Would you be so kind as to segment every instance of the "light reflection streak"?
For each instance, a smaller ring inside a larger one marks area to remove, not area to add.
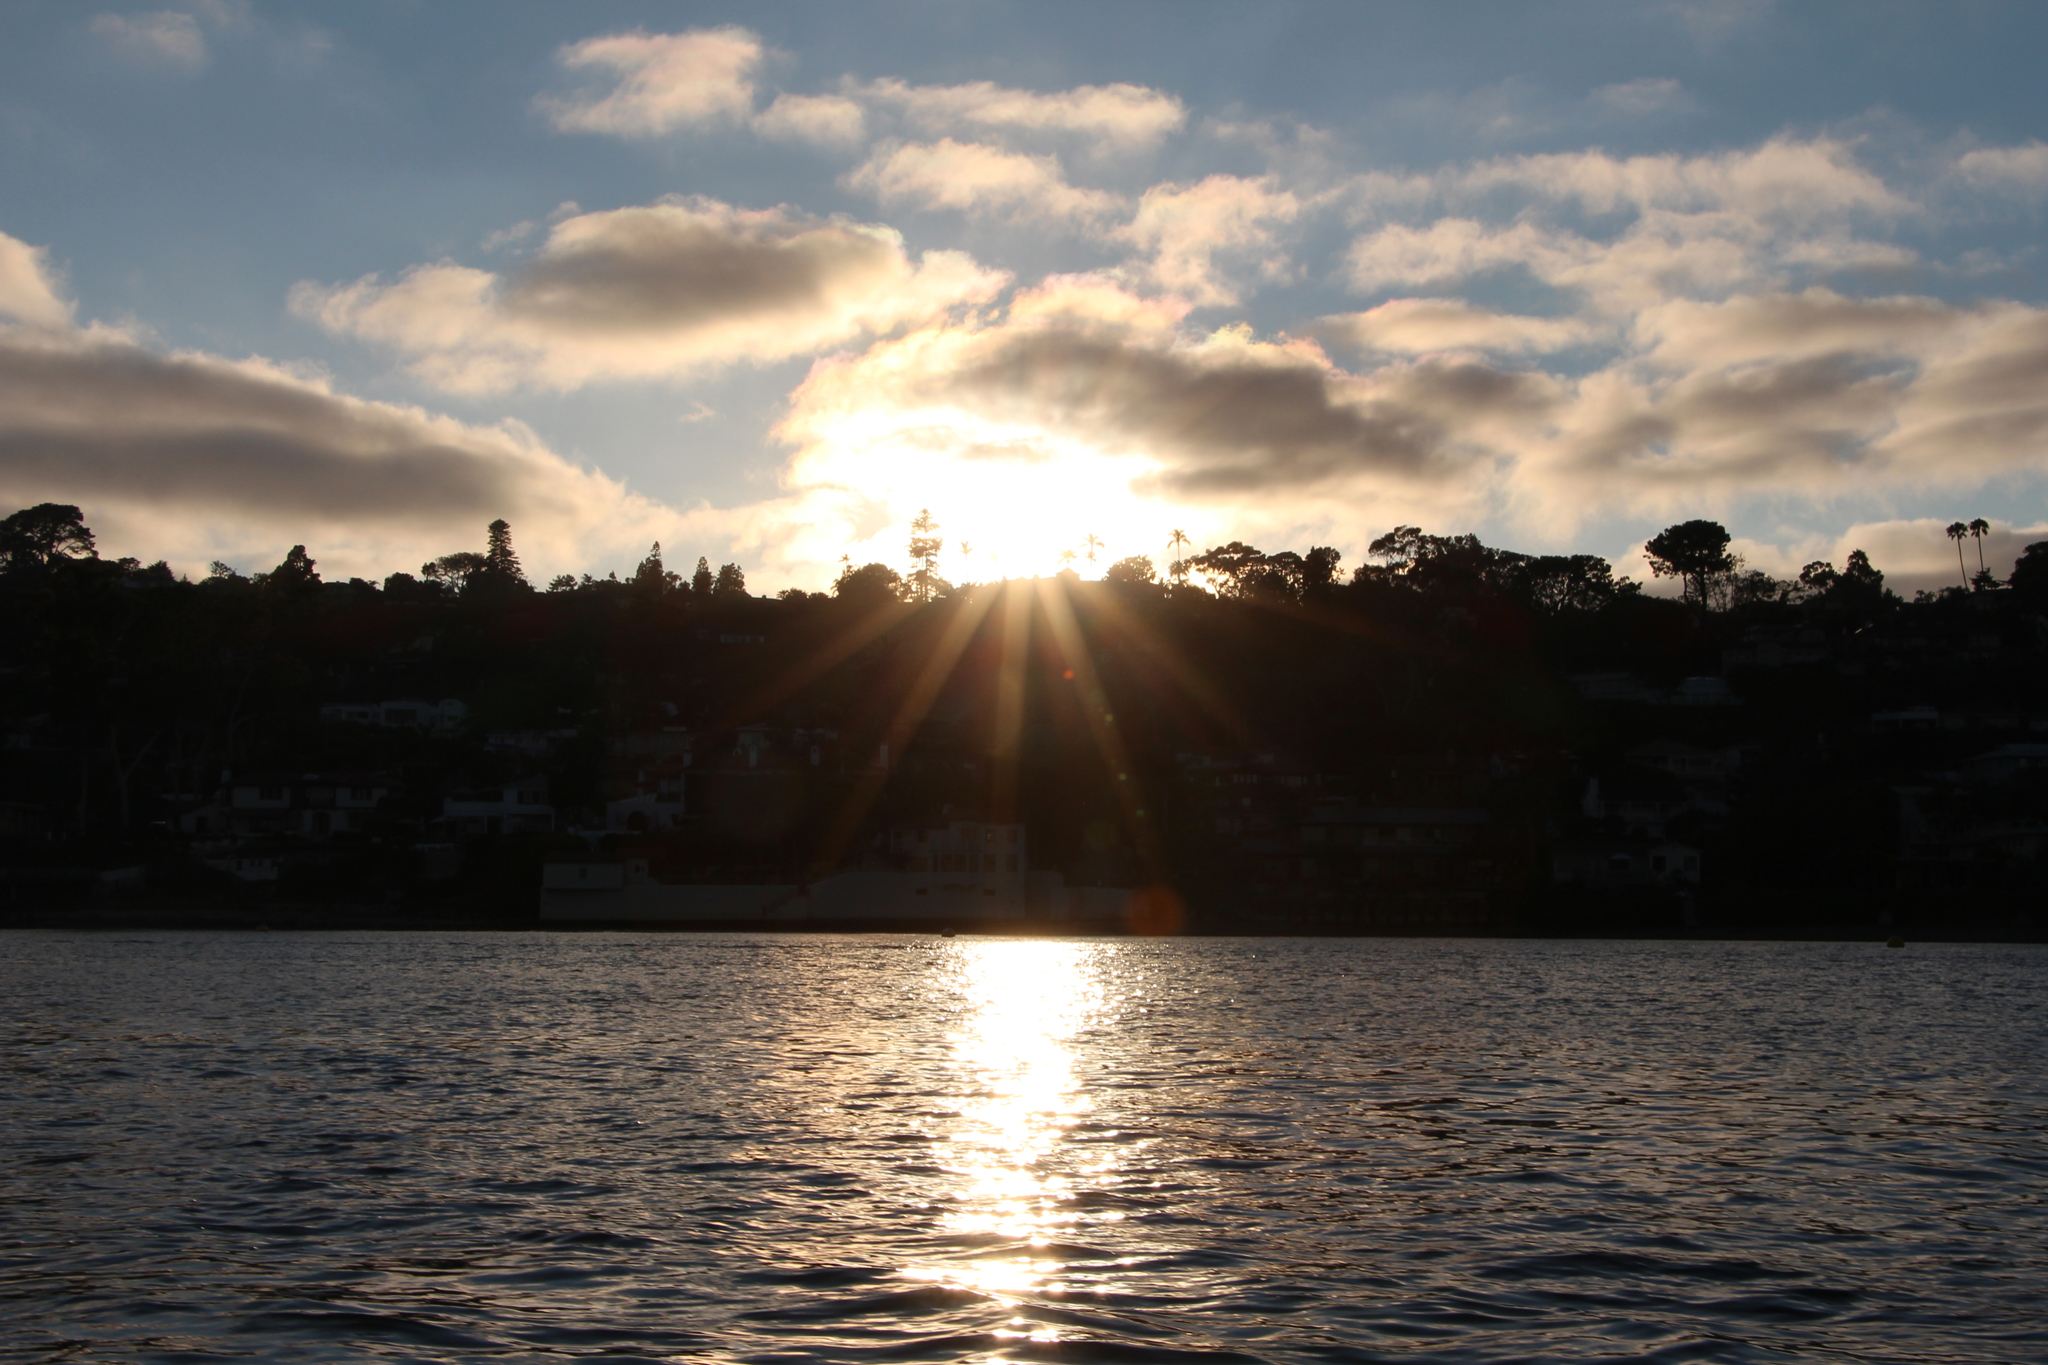
[[[1115,1169],[1111,1143],[1078,1150],[1068,1132],[1094,1108],[1082,1078],[1079,1037],[1112,1015],[1116,1003],[1106,984],[1112,945],[1048,941],[989,940],[957,944],[954,987],[962,996],[962,1027],[949,1039],[961,1095],[959,1124],[939,1156],[960,1183],[940,1224],[951,1237],[979,1249],[970,1258],[905,1266],[911,1277],[1002,1297],[1022,1295],[1053,1285],[1067,1258],[1059,1235],[1083,1221],[1111,1221],[1119,1214],[1078,1210],[1072,1196]],[[1043,1324],[1022,1324],[1033,1338],[1046,1338]]]

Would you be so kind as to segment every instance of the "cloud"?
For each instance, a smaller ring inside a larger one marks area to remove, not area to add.
[[[1924,518],[1857,522],[1840,533],[1793,538],[1782,544],[1739,537],[1732,544],[1749,565],[1781,578],[1795,577],[1803,566],[1819,559],[1840,568],[1853,550],[1863,549],[1886,576],[1886,586],[1902,595],[1962,586],[1955,543],[1947,538],[1944,527],[1955,518]],[[2048,539],[2048,524],[2017,525],[2000,518],[1987,518],[1992,528],[1980,544],[1974,539],[1964,542],[1964,566],[1970,574],[1977,572],[1979,547],[1988,570],[2003,580],[2027,545]]]
[[[860,104],[844,96],[824,95],[807,96],[784,93],[778,95],[769,107],[753,119],[752,126],[757,134],[774,140],[807,142],[828,147],[847,147],[859,145],[866,136],[865,112]]]
[[[1428,483],[1449,480],[1473,467],[1476,441],[1501,425],[1538,419],[1555,399],[1551,382],[1458,359],[1389,366],[1364,377],[1332,367],[1312,342],[1259,341],[1240,329],[1189,337],[1140,302],[1114,309],[1104,284],[1069,279],[1023,294],[1005,321],[929,328],[873,347],[862,356],[822,362],[798,391],[779,434],[807,451],[814,464],[855,432],[864,448],[908,442],[966,451],[996,445],[1053,447],[1128,462],[1143,487],[1156,495],[1208,499],[1339,485],[1360,478]]]
[[[160,354],[109,328],[0,331],[0,496],[18,506],[46,500],[79,503],[101,529],[117,525],[138,553],[202,565],[217,554],[276,552],[297,541],[313,546],[325,569],[381,574],[480,540],[483,524],[500,515],[513,522],[530,565],[565,567],[645,541],[677,525],[678,514],[563,460],[519,425],[475,426],[405,407],[338,396],[327,384],[258,360],[236,362],[197,353]]]
[[[1659,114],[1689,112],[1697,108],[1696,102],[1677,80],[1666,78],[1641,78],[1636,80],[1600,87],[1592,92],[1592,101],[1617,114],[1630,117],[1645,117]]]
[[[71,320],[71,307],[61,296],[57,277],[48,264],[46,252],[0,232],[0,319],[51,327],[63,326]]]
[[[1007,152],[984,144],[960,143],[947,137],[935,144],[909,144],[882,150],[846,177],[848,186],[866,191],[885,203],[907,203],[920,208],[961,211],[969,214],[1087,220],[1103,217],[1123,207],[1119,196],[1069,185],[1056,158]]]
[[[1321,318],[1315,325],[1316,334],[1369,350],[1413,354],[1453,349],[1469,349],[1503,352],[1548,352],[1582,344],[1599,333],[1583,319],[1532,317],[1498,313],[1453,299],[1411,298],[1393,300],[1369,311]]]
[[[1973,488],[2005,473],[2042,472],[2048,441],[2048,314],[2013,303],[1962,308],[1912,296],[1856,301],[1818,289],[1799,294],[1737,298],[1718,305],[1672,304],[1645,316],[1638,329],[1649,347],[1577,382],[1574,401],[1558,413],[1556,439],[1529,441],[1516,478],[1517,492],[1547,517],[1573,516],[1572,508],[1651,510],[1775,497],[1878,497],[1910,491]]]
[[[1191,185],[1161,184],[1146,190],[1133,219],[1116,236],[1152,254],[1142,273],[1159,287],[1182,295],[1200,305],[1226,305],[1238,302],[1238,293],[1218,257],[1256,260],[1256,271],[1269,279],[1284,278],[1290,262],[1278,248],[1273,225],[1292,222],[1302,213],[1302,203],[1291,192],[1274,188],[1270,179],[1252,179],[1218,174]]]
[[[1956,169],[1963,179],[1974,186],[2036,196],[2048,189],[2048,145],[2035,140],[2022,146],[2006,148],[1986,148],[1970,151],[1958,159]]]
[[[561,130],[633,137],[659,136],[685,126],[736,122],[751,112],[762,45],[758,36],[741,28],[729,27],[672,34],[623,33],[594,37],[562,48],[558,58],[571,70],[589,70],[611,76],[611,89],[592,98],[542,98],[540,106]]]
[[[93,35],[130,59],[192,71],[205,67],[209,55],[204,35],[196,17],[175,10],[125,15],[106,13],[95,16],[90,26]]]
[[[868,103],[895,110],[914,125],[941,132],[964,126],[1018,131],[1081,134],[1110,149],[1133,149],[1151,146],[1186,124],[1186,107],[1176,98],[1148,88],[1124,83],[1081,87],[1049,94],[1003,88],[986,81],[950,86],[914,86],[892,78],[849,88],[849,92]]]
[[[577,215],[556,223],[539,253],[505,276],[447,262],[416,267],[389,284],[371,276],[342,287],[302,283],[292,293],[293,310],[335,331],[393,346],[426,381],[451,391],[481,394],[523,384],[562,389],[607,379],[670,379],[743,361],[761,363],[796,356],[918,323],[958,306],[986,301],[1007,284],[1008,276],[982,268],[961,252],[933,251],[912,263],[898,235],[885,228],[804,218],[784,209],[749,211],[700,198]]]

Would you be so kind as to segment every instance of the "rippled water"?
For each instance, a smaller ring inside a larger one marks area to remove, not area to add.
[[[138,1361],[525,1358],[952,1361],[2047,1360],[2048,950],[2039,947],[1233,940],[1058,941],[763,935],[0,934],[0,1357]]]

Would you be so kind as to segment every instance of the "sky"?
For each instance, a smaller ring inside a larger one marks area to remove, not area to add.
[[[2037,96],[2048,9],[2034,4],[1645,0],[1634,4],[932,3],[706,5],[201,1],[154,8],[15,0],[0,16],[0,504],[78,503],[106,554],[262,570],[303,542],[328,577],[379,577],[482,542],[487,521],[508,518],[530,574],[629,572],[658,540],[671,567],[740,562],[754,591],[827,585],[845,561],[903,564],[909,520],[928,507],[947,540],[941,571],[957,582],[1050,572],[1073,550],[1085,577],[1132,553],[1166,564],[1169,538],[1343,551],[1348,566],[1401,523],[1534,552],[1598,552],[1641,579],[1641,541],[1674,520],[1721,520],[1750,566],[1783,575],[1861,547],[1904,590],[1959,581],[1948,523],[1985,517],[1993,572],[2048,533],[2048,314],[2040,240],[2048,194],[2048,104]]]

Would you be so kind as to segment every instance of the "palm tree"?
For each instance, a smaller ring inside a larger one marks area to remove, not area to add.
[[[1989,534],[1991,527],[1987,520],[1980,517],[1972,520],[1968,525],[1969,534],[1976,541],[1980,560],[1980,580],[1988,573],[1984,560],[1982,545],[1983,538]]]
[[[1961,542],[1969,533],[1969,528],[1965,523],[1958,521],[1949,525],[1944,533],[1957,544],[1959,569],[1966,591],[1969,584],[1966,566],[1964,562]]]
[[[1071,549],[1062,549],[1057,556],[1063,571],[1069,570],[1076,557],[1076,552]]]
[[[1087,550],[1085,557],[1091,563],[1095,562],[1097,557],[1097,551],[1103,547],[1104,543],[1092,532],[1084,536],[1084,544]]]
[[[1173,529],[1169,536],[1169,550],[1172,555],[1169,572],[1171,576],[1184,582],[1188,571],[1184,555],[1175,552],[1185,550],[1191,543],[1189,538],[1182,529]]]

